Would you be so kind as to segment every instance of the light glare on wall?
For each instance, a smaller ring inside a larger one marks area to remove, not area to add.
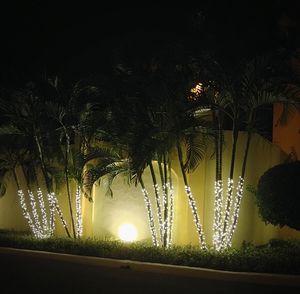
[[[119,233],[119,238],[123,241],[128,242],[132,242],[136,240],[137,238],[137,231],[134,225],[126,223],[127,224],[122,224],[119,228],[118,235]]]

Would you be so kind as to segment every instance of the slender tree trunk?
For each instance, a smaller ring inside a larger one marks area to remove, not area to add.
[[[155,226],[153,215],[152,211],[151,204],[148,194],[143,181],[141,177],[139,180],[139,182],[141,186],[144,197],[145,202],[148,215],[148,217],[150,228],[152,239],[153,245],[155,246],[159,246],[159,244],[157,240],[157,236]]]
[[[232,179],[233,179],[234,173],[235,161],[236,155],[236,151],[237,143],[238,139],[239,131],[235,123],[234,122],[233,131],[233,136],[232,153],[231,160],[230,173],[229,177]]]
[[[72,204],[72,200],[70,188],[69,183],[69,168],[68,170],[69,162],[70,143],[70,138],[66,130],[65,131],[66,142],[65,157],[65,178],[67,191],[69,208],[71,219],[72,228],[73,232],[73,236],[76,240],[76,233],[74,221],[73,211]]]
[[[22,163],[21,166],[22,170],[25,180],[28,191],[32,191],[32,188],[29,182],[29,180],[26,174],[25,169]]]
[[[15,169],[14,167],[12,171],[14,179],[17,186],[17,188],[19,191],[20,189],[21,191],[20,186],[16,173]]]
[[[50,181],[46,167],[45,160],[44,162],[44,157],[41,144],[40,143],[39,139],[37,135],[34,136],[36,144],[38,151],[41,167],[43,175],[45,180],[47,191],[49,193],[51,193],[52,190],[51,185],[51,181]]]
[[[252,135],[251,131],[247,131],[247,138],[245,150],[242,167],[241,175],[239,179],[237,190],[237,195],[233,214],[232,223],[230,227],[229,238],[229,244],[231,244],[234,232],[236,228],[238,220],[238,215],[240,207],[242,196],[243,196],[244,180],[246,169],[247,160],[250,147],[250,146]]]
[[[164,153],[163,157],[164,175],[164,197],[163,201],[164,205],[164,237],[163,244],[164,248],[166,248],[168,243],[168,229],[169,225],[168,212],[169,199],[168,198],[168,182],[167,184],[168,179],[167,164],[166,160],[166,156]]]
[[[216,130],[217,130],[215,135],[214,138],[215,152],[216,162],[215,160],[216,166],[215,175],[216,179],[214,180],[218,181],[220,179],[219,176],[219,138],[219,127],[217,115],[216,110],[213,110],[212,114],[213,116],[213,125],[214,125]]]
[[[219,118],[218,123],[218,129],[219,135],[218,133],[219,147],[219,164],[218,173],[219,171],[218,178],[220,180],[222,180],[222,167],[223,161],[222,163],[223,155],[223,147],[224,135],[222,127],[222,122],[220,120],[223,118]]]
[[[246,167],[250,145],[252,137],[252,133],[253,132],[249,131],[247,133],[247,139],[245,151],[243,161],[242,169],[241,173],[241,177],[243,178],[245,177]]]
[[[27,221],[30,228],[35,237],[39,237],[39,233],[34,223],[33,222],[29,212],[28,213],[27,207],[25,202],[25,198],[22,190],[21,189],[17,176],[15,169],[14,167],[12,171],[14,179],[17,186],[18,191],[18,195],[20,199],[20,201],[22,212],[24,217]]]
[[[161,184],[162,197],[161,198],[161,209],[163,229],[162,244],[162,246],[164,246],[164,242],[165,236],[166,233],[164,212],[165,212],[165,197],[166,199],[165,190],[165,180],[163,168],[163,163],[161,159],[162,158],[158,158],[158,165],[160,178]]]
[[[229,224],[230,216],[230,212],[232,204],[233,192],[233,180],[235,163],[236,153],[237,143],[239,131],[237,127],[236,122],[234,122],[233,125],[233,137],[232,150],[231,161],[229,179],[228,177],[227,191],[226,200],[227,198],[226,204],[224,221],[223,226],[223,231],[221,240],[222,244],[223,247],[223,244],[226,248],[226,246],[224,243],[227,237],[227,229]]]
[[[163,192],[164,179],[163,172],[162,163],[160,159],[158,159],[158,164],[160,177],[162,190]]]
[[[170,202],[169,217],[168,215],[169,221],[169,225],[168,244],[168,248],[172,243],[172,232],[173,226],[174,208],[174,193],[172,177],[171,162],[170,158],[169,156],[168,167],[168,174],[169,180],[168,180],[170,187],[169,185],[170,197]]]
[[[154,187],[155,197],[158,216],[159,225],[160,229],[160,236],[161,242],[163,245],[164,233],[164,227],[162,215],[160,198],[158,186],[155,174],[154,168],[152,162],[150,162],[149,166]]]
[[[198,232],[200,244],[201,248],[206,250],[207,248],[203,231],[197,209],[196,203],[191,192],[191,191],[186,175],[184,167],[182,151],[180,144],[180,142],[177,142],[177,147],[178,157],[183,178],[185,187],[186,195],[187,195],[190,206],[191,207],[197,232]]]
[[[222,213],[223,193],[222,170],[222,147],[223,135],[222,137],[223,132],[222,127],[220,114],[217,110],[213,110],[213,122],[215,127],[216,133],[214,138],[215,148],[216,163],[215,180],[215,188],[214,211],[214,217],[213,232],[214,230],[213,239],[213,244],[215,249],[219,250],[220,248],[222,233]]]

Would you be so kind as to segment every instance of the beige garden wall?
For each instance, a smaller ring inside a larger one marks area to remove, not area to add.
[[[114,194],[112,198],[105,196],[103,185],[95,185],[93,191],[93,203],[84,198],[82,202],[83,214],[84,236],[89,237],[94,236],[106,239],[117,238],[119,226],[124,223],[132,223],[138,231],[138,240],[150,240],[151,238],[143,195],[139,186],[129,185],[124,177],[118,176],[113,183],[112,188]],[[300,237],[299,232],[294,232],[290,229],[280,229],[271,225],[265,225],[259,218],[253,195],[245,189],[244,197],[241,204],[240,219],[233,242],[234,246],[238,246],[244,241],[260,244],[267,242],[270,238],[277,238]],[[196,200],[207,243],[212,244],[214,205],[214,195],[215,161],[211,159],[213,150],[208,150],[207,155],[194,173],[188,175],[193,194]],[[173,237],[174,242],[179,245],[198,244],[198,238],[192,216],[184,190],[182,178],[177,160],[173,160],[173,169],[174,193],[175,199]],[[283,161],[285,157],[279,148],[258,135],[254,135],[250,148],[245,185],[256,185],[260,176],[269,168]],[[11,182],[4,197],[0,198],[0,228],[21,230],[25,230],[27,226],[21,211],[14,183]],[[225,139],[223,159],[224,165],[228,167],[223,170],[225,182],[227,178],[231,153],[231,132],[225,132]],[[246,134],[241,132],[238,142],[238,149],[236,161],[236,177],[240,172],[245,144]],[[70,216],[66,194],[63,190],[58,196],[59,202],[65,217],[70,225]],[[145,170],[144,180],[154,208],[154,198],[151,179],[149,170]],[[57,220],[56,233],[59,235],[66,235],[62,226]],[[75,185],[73,191],[73,199],[75,196]],[[152,209],[155,216],[156,210]]]

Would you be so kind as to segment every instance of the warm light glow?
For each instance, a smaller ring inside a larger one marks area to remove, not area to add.
[[[132,242],[136,240],[137,238],[137,231],[134,225],[130,224],[122,224],[119,228],[119,236],[122,241],[128,242]]]
[[[196,84],[195,87],[191,88],[190,91],[191,95],[188,96],[188,100],[192,101],[196,101],[203,92],[204,91],[203,86],[203,84],[199,82],[199,83]]]

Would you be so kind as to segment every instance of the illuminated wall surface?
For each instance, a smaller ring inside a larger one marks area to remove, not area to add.
[[[273,127],[273,143],[280,147],[286,154],[296,153],[297,160],[300,160],[300,116],[299,112],[294,112],[290,115],[286,124],[284,125],[280,125],[278,120],[282,111],[282,105],[278,104],[274,106]]]
[[[84,236],[95,236],[108,239],[117,238],[122,224],[129,224],[134,226],[136,230],[135,235],[136,240],[150,240],[151,238],[143,196],[140,186],[128,185],[123,177],[117,177],[114,182],[112,188],[114,194],[112,199],[104,195],[104,190],[102,186],[95,186],[93,193],[94,202],[90,203],[84,198],[82,203],[83,213]],[[261,244],[267,242],[270,238],[285,237],[300,237],[299,233],[289,229],[280,229],[271,225],[265,225],[259,218],[254,200],[254,196],[246,190],[242,201],[239,222],[233,240],[233,245],[239,246],[243,240]],[[214,195],[215,161],[210,159],[213,150],[211,150],[193,174],[188,175],[193,194],[196,199],[199,213],[208,244],[212,243],[214,207]],[[173,179],[175,202],[173,239],[176,244],[198,244],[198,238],[187,199],[184,191],[184,187],[177,160],[174,160],[173,173]],[[278,147],[256,134],[252,140],[245,178],[245,189],[249,184],[255,185],[262,174],[271,167],[285,160],[285,155]],[[8,188],[6,195],[0,199],[0,228],[26,230],[27,226],[22,214],[15,187],[12,182]],[[223,171],[226,182],[231,152],[231,132],[225,132],[225,145],[223,157],[224,165]],[[236,178],[241,168],[246,134],[242,133],[239,138],[236,165]],[[58,199],[66,220],[70,224],[68,207],[66,195],[58,195]],[[145,170],[144,181],[154,207],[154,198],[149,170]],[[56,231],[57,235],[63,235],[64,231],[61,224],[57,222]],[[156,216],[156,211],[153,207],[153,211]]]

